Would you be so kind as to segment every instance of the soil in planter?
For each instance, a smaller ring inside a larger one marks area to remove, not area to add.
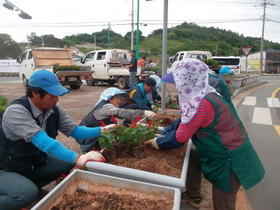
[[[181,117],[180,113],[176,114],[166,113],[158,113],[158,118],[157,118],[153,120],[156,124],[157,125],[162,127],[166,127],[171,125],[175,120]],[[143,122],[141,122],[146,124],[148,120],[146,120]]]
[[[179,178],[181,177],[181,173],[185,155],[186,155],[186,150],[187,144],[180,148],[168,150],[156,150],[150,147],[151,146],[144,145],[132,148],[123,148],[115,147],[110,150],[104,150],[102,153],[106,160],[106,162],[114,165],[146,171],[174,177]]]
[[[118,146],[117,145],[109,150],[105,149],[102,153],[106,160],[106,163],[144,171],[180,178],[186,152],[187,144],[180,148],[167,150],[156,150],[147,145],[143,145],[136,147],[130,147],[130,148]],[[158,115],[159,117],[155,120],[158,125],[163,127],[170,126],[174,120],[181,116],[177,114],[167,113],[159,113]],[[145,121],[144,124],[149,122]]]
[[[134,209],[141,210],[145,210],[149,209],[154,210],[171,210],[173,206],[173,201],[168,199],[164,199],[156,200],[146,198],[144,199],[136,197],[132,195],[124,194],[118,194],[107,192],[87,192],[78,188],[75,193],[71,194],[64,194],[61,202],[55,206],[50,209],[53,210],[73,210],[71,209],[80,210],[97,210],[104,209],[125,210],[129,210]]]

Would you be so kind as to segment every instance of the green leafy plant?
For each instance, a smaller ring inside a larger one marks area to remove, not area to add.
[[[5,110],[7,106],[8,102],[7,98],[3,96],[0,96],[0,115],[2,115]]]
[[[226,73],[221,76],[234,76],[236,75],[232,72],[233,73]]]
[[[177,109],[175,110],[179,109],[179,107],[177,99],[177,95],[174,95],[174,96],[170,94],[172,93],[168,92],[166,99],[166,108],[171,109]]]
[[[204,63],[210,66],[219,66],[219,62],[217,60],[207,59],[203,61],[205,62]]]
[[[144,142],[155,137],[158,132],[158,126],[153,123],[153,121],[149,121],[147,125],[138,124],[139,120],[141,119],[140,117],[136,117],[135,121],[132,121],[129,127],[127,127],[123,125],[117,125],[107,131],[103,132],[101,137],[98,140],[100,147],[108,149],[112,147],[117,144],[123,146],[127,147],[138,146],[142,144]]]
[[[159,108],[160,108],[160,104],[152,104],[151,107],[152,111],[156,113],[157,113]]]
[[[160,68],[157,67],[150,67],[146,70],[155,72]]]
[[[69,65],[70,66],[66,65],[62,66],[57,63],[53,64],[53,72],[56,73],[58,71],[85,71],[85,69],[80,66],[76,66],[74,64],[73,66]]]

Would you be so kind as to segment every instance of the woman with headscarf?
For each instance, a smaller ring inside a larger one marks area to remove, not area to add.
[[[122,96],[126,93],[117,88],[112,87],[107,89],[103,91],[100,97],[98,102],[96,103],[94,108],[84,117],[79,126],[94,127],[98,127],[104,124],[112,124],[116,123],[116,118],[124,119],[130,122],[134,120],[136,116],[141,116],[152,117],[157,115],[154,112],[146,110],[141,110],[123,109],[119,108]],[[96,146],[97,140],[99,138],[94,138],[90,139],[82,140],[76,139],[77,142],[82,145],[82,152],[89,152],[92,148]]]
[[[179,62],[175,69],[170,73],[165,76],[161,79],[166,82],[175,83],[178,93],[179,103],[181,114],[181,121],[176,134],[176,138],[155,138],[145,142],[154,148],[163,150],[177,148],[183,146],[191,138],[196,148],[191,150],[186,185],[186,191],[182,193],[182,202],[189,202],[194,208],[199,208],[201,203],[200,189],[201,183],[201,171],[206,179],[213,184],[212,192],[214,208],[216,210],[235,210],[236,195],[241,185],[247,190],[252,187],[262,180],[265,172],[261,162],[251,143],[247,133],[235,110],[224,100],[216,90],[208,84],[208,66],[203,62],[194,58],[189,58]]]

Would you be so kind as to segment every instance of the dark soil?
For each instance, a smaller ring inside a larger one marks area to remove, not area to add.
[[[154,210],[171,210],[173,206],[173,200],[169,199],[159,199],[161,200],[147,199],[149,198],[143,199],[132,195],[124,194],[118,194],[107,192],[87,192],[78,188],[75,193],[71,194],[64,194],[61,202],[55,206],[50,209],[53,210],[98,210],[102,209],[123,210],[129,210],[134,209],[141,210],[145,210],[149,209]]]
[[[153,120],[158,126],[165,127],[169,126],[177,119],[181,117],[180,113],[176,114],[166,113],[158,113],[158,118]],[[146,121],[142,123],[147,123],[147,121]]]
[[[146,171],[159,174],[180,178],[181,176],[181,172],[186,151],[187,144],[180,148],[168,150],[156,150],[146,145],[130,148],[119,148],[115,147],[110,150],[104,150],[102,153],[106,160],[106,162],[114,165]]]
[[[180,178],[186,150],[187,145],[180,148],[168,150],[158,150],[154,149],[147,145],[142,145],[135,147],[122,147],[117,145],[109,150],[105,149],[102,153],[106,160],[106,162],[114,165],[146,171],[159,174]],[[156,121],[160,126],[170,126],[174,120],[178,118],[180,115],[165,113],[160,113]],[[146,121],[142,123],[147,123]]]

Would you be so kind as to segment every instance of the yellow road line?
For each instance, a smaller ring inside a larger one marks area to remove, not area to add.
[[[277,93],[280,89],[279,87],[278,89],[274,90],[271,96],[271,98],[275,98]]]
[[[280,126],[276,125],[274,125],[275,130],[277,131],[278,135],[280,135]]]
[[[277,93],[280,89],[279,87],[278,89],[274,90],[272,94],[271,93],[271,98],[276,98],[276,95]],[[276,125],[274,125],[274,127],[280,137],[280,126]]]

